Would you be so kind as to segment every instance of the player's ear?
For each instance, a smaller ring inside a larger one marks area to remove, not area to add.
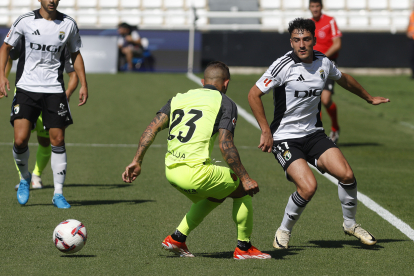
[[[290,39],[290,43],[292,49],[293,47],[294,49],[292,39]]]
[[[205,80],[203,79],[201,79],[201,82],[204,87]]]

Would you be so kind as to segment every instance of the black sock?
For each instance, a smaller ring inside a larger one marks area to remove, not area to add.
[[[245,241],[242,241],[238,240],[238,242],[237,247],[243,251],[246,251],[252,246],[250,240],[249,242]]]
[[[171,236],[175,241],[181,242],[185,242],[187,237],[187,236],[182,233],[177,229],[176,230]]]

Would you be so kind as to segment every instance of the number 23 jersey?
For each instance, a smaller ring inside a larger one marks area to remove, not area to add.
[[[270,126],[273,136],[273,141],[298,138],[311,134],[319,130],[323,130],[320,114],[321,108],[321,95],[327,79],[339,80],[342,74],[330,60],[323,54],[317,51],[313,52],[313,62],[309,64],[303,62],[291,51],[285,55],[278,59],[273,63],[256,83],[256,85],[263,93],[267,94],[274,87],[274,118]]]
[[[165,161],[166,166],[170,168],[180,164],[186,164],[192,167],[210,162],[210,157],[214,142],[217,136],[219,129],[225,129],[234,134],[237,118],[237,106],[233,101],[214,87],[206,84],[203,88],[191,90],[186,93],[179,93],[167,102],[167,103],[158,113],[168,114],[169,120],[168,150],[166,154]]]

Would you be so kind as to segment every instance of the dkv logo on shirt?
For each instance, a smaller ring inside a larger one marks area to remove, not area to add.
[[[30,42],[30,48],[34,50],[38,50],[51,52],[53,53],[60,52],[62,47],[63,46],[48,45],[44,45]]]

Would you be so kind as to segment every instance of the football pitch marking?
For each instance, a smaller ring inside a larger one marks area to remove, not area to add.
[[[400,124],[404,126],[409,128],[414,129],[414,125],[407,122],[400,122]]]
[[[359,192],[358,191],[357,196],[358,200],[368,208],[376,213],[381,217],[387,221],[398,229],[409,238],[414,241],[414,230],[407,224],[394,215],[384,208],[382,207],[367,196]],[[258,129],[261,130],[255,118],[249,113],[238,105],[236,104],[239,110],[239,114],[250,123]],[[333,184],[338,185],[338,180],[332,176],[326,173],[322,174],[316,169],[312,166],[309,166],[323,176],[332,182]],[[191,80],[200,85],[201,85],[201,79],[191,73],[187,73],[187,77]],[[402,125],[408,126],[414,129],[414,125],[408,124],[410,123],[401,122]]]

